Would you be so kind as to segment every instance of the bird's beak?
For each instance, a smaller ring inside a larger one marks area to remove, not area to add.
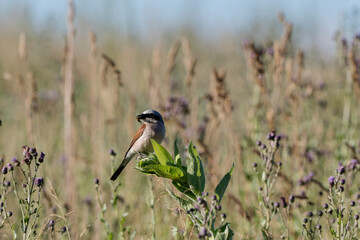
[[[139,120],[143,119],[143,114],[140,114],[136,116],[137,121],[140,123],[141,121]]]

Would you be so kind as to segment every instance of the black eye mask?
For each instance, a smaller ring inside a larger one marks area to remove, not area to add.
[[[144,119],[148,118],[158,120],[156,121],[161,121],[161,118],[159,116],[152,113],[147,113],[149,114],[141,114],[137,116],[138,121],[140,122],[141,119]]]

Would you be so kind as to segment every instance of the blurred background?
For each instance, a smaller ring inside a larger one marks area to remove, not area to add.
[[[210,43],[233,37],[240,38],[253,38],[259,40],[274,36],[280,31],[275,16],[282,11],[294,25],[294,42],[302,48],[320,50],[323,55],[335,54],[333,36],[340,29],[347,37],[359,30],[359,1],[351,0],[343,2],[322,0],[314,2],[309,0],[301,1],[286,1],[276,0],[266,1],[262,0],[248,1],[225,1],[221,3],[217,1],[186,1],[176,0],[171,2],[158,0],[149,2],[144,2],[140,0],[128,1],[117,1],[111,0],[106,2],[90,0],[85,3],[81,1],[77,3],[76,22],[79,35],[86,34],[89,28],[100,35],[112,33],[121,35],[125,37],[139,41],[143,44],[152,44],[163,41],[168,37],[178,37],[185,33],[194,35],[204,41]],[[16,29],[24,29],[25,25],[39,32],[54,31],[54,37],[62,37],[66,32],[65,18],[67,14],[67,1],[52,1],[40,0],[35,5],[32,1],[24,0],[16,0],[14,1],[1,1],[2,7],[0,11],[2,29],[9,27]]]
[[[228,195],[224,197],[223,210],[227,212],[237,239],[260,239],[261,217],[256,204],[258,187],[252,164],[259,161],[256,140],[266,141],[266,134],[275,128],[284,140],[276,158],[284,164],[280,183],[275,187],[274,200],[293,194],[300,197],[292,218],[296,224],[288,230],[295,239],[301,235],[301,220],[306,211],[313,210],[326,199],[323,189],[310,181],[300,181],[311,172],[311,176],[324,184],[340,162],[345,164],[353,158],[358,159],[360,117],[358,111],[360,95],[359,73],[360,69],[360,2],[356,0],[338,1],[333,0],[271,1],[186,1],[182,0],[74,1],[74,19],[69,21],[69,1],[27,0],[0,0],[0,117],[2,124],[0,131],[0,156],[8,163],[13,156],[21,157],[23,145],[35,146],[46,154],[46,161],[39,174],[46,179],[45,195],[51,183],[65,212],[70,212],[69,223],[76,238],[91,239],[104,239],[105,233],[98,218],[100,210],[97,202],[93,179],[100,178],[100,198],[110,206],[115,183],[108,184],[112,169],[109,150],[114,149],[117,154],[115,164],[119,163],[138,125],[134,116],[149,108],[158,109],[166,119],[167,135],[163,144],[171,153],[176,137],[186,146],[192,140],[203,158],[207,175],[207,191],[213,192],[214,187],[235,161],[235,168]],[[148,239],[153,230],[160,239],[168,239],[185,229],[185,217],[163,189],[164,181],[154,178],[156,228],[152,228],[149,207],[151,192],[147,177],[134,169],[132,162],[120,177],[117,201],[121,202],[116,211],[106,211],[105,217],[116,235],[123,230],[130,236],[136,230],[136,239]],[[49,215],[59,212],[59,206],[48,200],[42,210],[42,223],[46,224]],[[272,225],[275,239],[279,239],[283,229],[280,217]],[[9,236],[7,229],[1,229],[1,234]],[[355,189],[348,198],[355,196]]]

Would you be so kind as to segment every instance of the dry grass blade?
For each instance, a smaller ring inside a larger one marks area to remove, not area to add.
[[[74,120],[74,68],[74,40],[75,36],[74,17],[75,10],[74,9],[74,4],[73,0],[69,0],[69,9],[67,22],[68,32],[67,36],[65,57],[64,68],[64,145],[66,164],[65,168],[66,170],[65,177],[67,189],[67,200],[70,205],[70,208],[74,211],[76,211],[77,204],[76,183],[75,168],[76,164],[75,153],[76,145],[75,147]]]

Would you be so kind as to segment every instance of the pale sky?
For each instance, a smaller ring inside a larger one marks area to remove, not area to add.
[[[266,31],[267,22],[274,23],[278,12],[283,12],[288,20],[294,24],[294,32],[299,45],[310,46],[320,43],[318,47],[325,49],[331,47],[333,34],[340,29],[349,37],[355,33],[360,32],[360,0],[297,0],[253,0],[249,1],[237,0],[225,0],[221,1],[209,0],[83,0],[75,1],[78,24],[82,24],[96,31],[117,31],[147,39],[157,40],[166,32],[176,32],[182,26],[190,27],[201,37],[211,41],[223,34],[231,33],[235,35],[244,32],[252,32],[255,21],[261,24],[257,31]],[[55,22],[56,28],[65,31],[65,22],[68,1],[64,0],[0,0],[0,27],[18,16],[25,13],[29,15],[34,26],[40,28],[50,21]],[[261,35],[261,32],[254,32],[254,36]]]

